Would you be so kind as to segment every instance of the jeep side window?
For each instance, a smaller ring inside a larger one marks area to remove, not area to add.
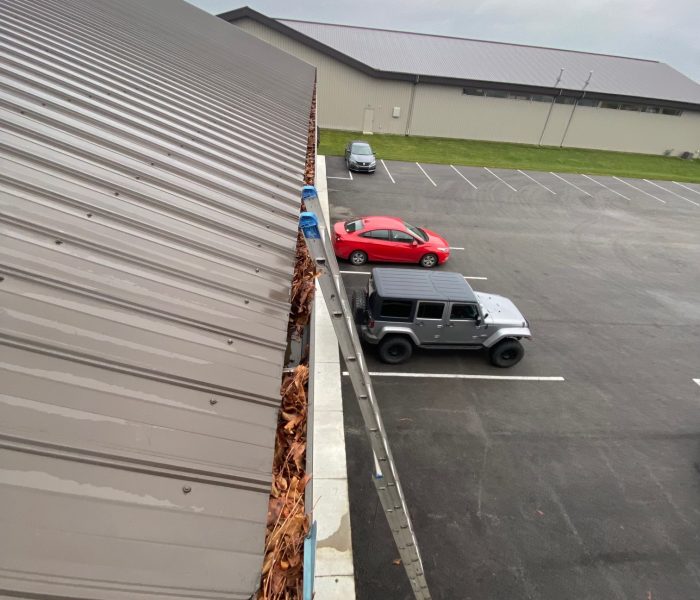
[[[450,315],[450,320],[475,320],[478,316],[478,312],[476,304],[456,304],[456,303],[452,305]]]
[[[379,229],[377,230],[373,230],[360,234],[361,237],[376,239],[385,240],[389,240],[390,238],[389,230],[383,230]]]
[[[398,319],[409,320],[411,315],[412,303],[411,301],[390,300],[384,300],[379,313],[380,319],[384,318],[394,320]]]
[[[407,233],[401,231],[395,230],[391,230],[392,241],[397,242],[409,244],[417,240]]]
[[[441,302],[419,302],[416,318],[421,319],[441,320],[443,315],[445,304]]]

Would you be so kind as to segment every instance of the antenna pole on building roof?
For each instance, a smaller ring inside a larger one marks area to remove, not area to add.
[[[307,211],[300,215],[300,229],[304,236],[308,250],[318,269],[318,282],[330,315],[336,335],[359,405],[374,457],[374,467],[373,480],[416,600],[431,600],[417,542],[380,413],[354,321],[326,225],[323,218],[319,199],[314,186],[304,186],[302,196]]]
[[[557,95],[552,97],[552,100],[548,112],[538,142],[538,146],[542,146],[542,140],[548,123],[550,118]],[[565,69],[561,68],[556,80],[554,87],[557,88],[562,79]],[[560,90],[558,95],[561,95],[561,90]]]

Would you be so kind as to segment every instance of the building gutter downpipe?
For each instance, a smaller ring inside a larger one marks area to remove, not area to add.
[[[542,140],[547,126],[557,97],[555,94],[552,98],[545,122],[541,133],[538,142],[538,146],[542,146]],[[561,68],[560,72],[554,85],[555,89],[561,81],[565,69]],[[562,91],[560,88],[558,95],[561,95]]]
[[[416,73],[413,84],[409,103],[409,107],[405,132],[405,136],[409,136],[411,132],[412,120],[416,88],[420,80],[420,76]]]
[[[573,118],[574,113],[579,102],[581,100],[585,97],[586,89],[590,82],[591,78],[593,74],[593,71],[590,71],[588,77],[583,86],[582,89],[581,97],[576,99],[573,106],[572,110],[561,140],[560,148],[564,146],[564,141],[569,129],[571,123]]]

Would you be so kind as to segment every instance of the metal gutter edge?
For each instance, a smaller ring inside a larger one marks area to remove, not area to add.
[[[317,285],[312,318],[309,391],[310,413],[313,417],[308,434],[312,441],[313,475],[311,493],[313,500],[313,520],[317,525],[317,533],[314,586],[316,600],[355,600],[355,590],[343,416],[339,351],[334,331],[321,291]],[[329,222],[325,156],[316,156],[316,189],[324,211],[324,219]]]

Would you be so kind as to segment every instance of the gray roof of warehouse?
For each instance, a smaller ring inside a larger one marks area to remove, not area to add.
[[[186,3],[172,0],[14,0],[0,3],[4,57],[2,66],[0,216],[2,258],[0,262],[0,381],[0,595],[29,597],[132,598],[250,598],[260,578],[300,204],[315,68]]]
[[[476,297],[471,287],[460,273],[440,271],[430,271],[422,269],[407,269],[378,267],[372,270],[372,277],[377,293],[383,298],[398,298],[410,300],[476,302]]]
[[[666,64],[655,61],[540,47],[342,25],[270,18],[245,7],[219,15],[229,21],[248,17],[285,31],[289,34],[301,34],[308,42],[318,44],[340,59],[346,58],[358,68],[366,67],[372,75],[382,77],[394,74],[440,80],[456,80],[481,84],[508,84],[543,89],[554,88],[561,68],[566,69],[558,88],[580,91],[590,73],[594,71],[587,91],[605,95],[664,100],[692,105],[700,104],[700,85]]]

